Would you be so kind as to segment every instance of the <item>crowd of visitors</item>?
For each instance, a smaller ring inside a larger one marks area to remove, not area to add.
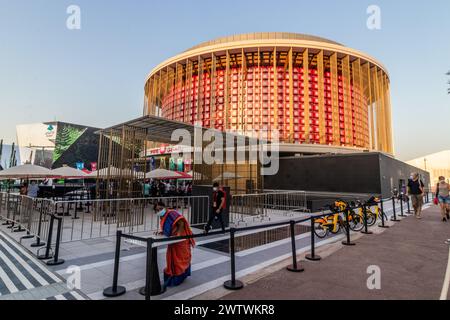
[[[170,181],[154,180],[152,181],[148,180],[144,182],[143,190],[145,197],[177,197],[192,196],[192,181],[188,181],[180,182],[178,184],[174,181]]]

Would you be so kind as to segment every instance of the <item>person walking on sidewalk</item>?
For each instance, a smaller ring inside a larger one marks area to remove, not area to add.
[[[450,185],[446,182],[445,177],[441,176],[440,178],[439,176],[439,181],[436,187],[436,198],[437,198],[441,208],[442,221],[447,222],[450,217],[448,210],[450,206]]]
[[[221,225],[222,232],[225,232],[225,227],[222,214],[226,206],[226,193],[220,188],[218,183],[214,183],[213,186],[213,198],[212,211],[209,220],[205,226],[204,229],[205,233],[207,234],[210,230],[212,228],[212,224],[214,220],[219,220],[219,221]]]
[[[411,198],[413,207],[414,208],[415,216],[418,219],[422,219],[421,215],[422,211],[423,202],[424,190],[424,184],[421,179],[420,181],[419,174],[417,173],[413,173],[410,180],[408,182],[408,194]]]

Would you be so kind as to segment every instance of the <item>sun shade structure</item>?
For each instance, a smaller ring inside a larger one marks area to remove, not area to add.
[[[78,178],[82,179],[87,178],[90,176],[88,174],[80,170],[74,168],[68,167],[60,167],[62,168],[55,169],[51,171],[54,176],[65,178]]]
[[[177,151],[162,153],[165,157],[169,157],[181,159],[179,153],[191,154],[193,175],[192,174],[193,185],[212,185],[212,178],[227,172],[233,172],[244,179],[233,179],[232,193],[243,193],[250,189],[262,189],[261,162],[250,158],[247,153],[245,161],[237,161],[237,151],[248,152],[255,144],[266,147],[272,145],[267,137],[252,137],[233,132],[225,132],[175,120],[166,119],[153,115],[145,115],[145,116],[106,128],[100,131],[98,168],[105,168],[111,168],[110,173],[105,169],[104,175],[100,174],[101,180],[97,185],[97,193],[108,195],[108,187],[114,190],[114,196],[125,198],[142,196],[142,180],[151,178],[155,173],[146,176],[145,172],[149,172],[151,168],[152,149],[159,148],[165,150],[166,146],[177,145]],[[232,161],[210,163],[205,161],[204,155],[211,150],[211,136],[213,136],[215,154],[221,153],[226,160],[231,151]],[[182,176],[174,176],[172,172],[170,175],[155,176],[155,179],[188,179]],[[133,174],[116,174],[117,170],[112,168],[121,168],[128,170]],[[190,137],[180,139],[180,131],[176,132],[175,130],[182,130]],[[155,167],[163,169],[167,168],[164,162]],[[176,133],[173,141],[172,135]],[[94,179],[97,174],[93,173]]]
[[[13,167],[5,170],[0,171],[0,179],[5,178],[13,179],[34,178],[46,178],[55,177],[54,173],[50,170],[46,168],[36,165],[27,164],[19,166]]]
[[[214,182],[218,182],[224,180],[242,179],[243,177],[239,175],[232,172],[224,172],[224,173],[220,175],[213,180]]]
[[[156,169],[152,171],[151,171],[144,176],[148,179],[168,180],[166,179],[178,179],[185,178],[183,175],[174,171],[170,171],[165,169]]]

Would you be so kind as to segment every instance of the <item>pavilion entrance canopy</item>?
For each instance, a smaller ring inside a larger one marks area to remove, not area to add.
[[[97,193],[100,198],[134,198],[143,196],[143,183],[145,176],[151,169],[150,163],[151,157],[149,151],[162,145],[179,145],[190,148],[191,152],[185,152],[184,157],[191,157],[193,166],[192,170],[197,173],[193,178],[193,185],[210,185],[218,180],[222,185],[230,187],[232,193],[249,193],[263,188],[263,178],[261,174],[261,162],[253,156],[248,151],[256,145],[268,145],[267,139],[259,139],[232,133],[227,133],[220,131],[148,115],[98,131],[100,135],[98,169],[106,169],[107,174],[97,182]],[[213,162],[209,161],[202,156],[206,150],[215,157],[219,152],[223,152],[223,161]],[[180,144],[180,133],[183,133],[183,138]],[[108,168],[117,168],[121,170],[108,170]],[[238,155],[239,151],[243,151],[244,157],[242,157],[242,152]],[[174,133],[175,139],[172,139]]]

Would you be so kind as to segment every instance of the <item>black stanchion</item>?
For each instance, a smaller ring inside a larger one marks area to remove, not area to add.
[[[320,261],[321,259],[321,257],[315,254],[315,242],[314,223],[314,217],[312,217],[310,218],[311,226],[311,250],[310,254],[309,254],[304,257],[308,260],[313,261]]]
[[[244,285],[241,281],[237,280],[236,281],[235,266],[235,228],[231,228],[230,231],[230,248],[231,268],[231,280],[224,282],[224,286],[226,289],[233,290],[237,290],[242,289]]]
[[[18,227],[15,227],[17,228],[12,231],[15,233],[25,232],[26,230],[27,229],[23,229],[21,224],[19,223]]]
[[[364,205],[361,206],[363,212],[364,228],[364,230],[360,232],[367,235],[374,234],[368,229],[367,218],[367,207]]]
[[[295,222],[291,220],[290,225],[291,240],[292,250],[292,254],[293,264],[287,267],[287,270],[293,272],[303,272],[304,270],[299,264],[297,260],[296,246],[295,233]]]
[[[107,287],[109,288],[104,289],[103,294],[104,296],[109,297],[115,297],[120,296],[126,293],[126,288],[122,286],[118,286],[118,276],[119,270],[120,254],[122,231],[119,230],[117,231],[116,240],[115,258],[114,263],[113,284],[112,287]]]
[[[349,210],[347,207],[344,212],[345,220],[346,222],[344,227],[346,232],[346,241],[343,241],[342,244],[348,246],[353,246],[357,245],[353,242],[351,242],[351,238],[350,231],[351,233],[349,222]]]
[[[27,231],[27,235],[26,236],[22,236],[20,239],[22,240],[27,239],[31,239],[35,237],[32,235],[31,235],[30,231]]]
[[[403,198],[403,194],[401,194],[400,205],[400,216],[402,217],[406,217],[404,214]]]
[[[146,272],[146,283],[144,287],[140,289],[139,293],[145,296],[145,300],[150,300],[151,296],[155,296],[163,294],[165,292],[165,288],[162,287],[160,279],[157,258],[157,252],[158,248],[153,246],[154,241],[152,237],[147,240]],[[148,291],[151,294],[147,294]]]
[[[41,236],[42,222],[42,218],[43,212],[42,214],[42,209],[40,210],[38,226],[38,231],[36,237],[36,242],[30,245],[32,247],[40,247],[45,246],[45,243],[43,242],[41,242]]]
[[[407,213],[409,214],[413,214],[413,213],[410,208],[410,197],[407,196]]]
[[[46,262],[47,265],[51,266],[60,265],[64,263],[66,261],[63,259],[59,259],[59,252],[61,235],[62,227],[62,218],[54,218],[58,220],[57,231],[57,235],[55,247],[55,251],[54,256],[52,260]]]
[[[380,225],[379,223],[379,227],[382,228],[388,228],[390,227],[385,224],[385,219],[386,215],[385,217],[384,207],[384,203],[381,195],[380,198],[380,206],[382,221]]]
[[[393,218],[392,216],[391,221],[395,222],[399,222],[402,220],[397,219],[396,210],[395,199],[393,196],[392,198],[393,214]]]
[[[54,221],[55,217],[52,215],[51,214],[50,221],[50,222],[48,234],[47,245],[46,250],[44,255],[38,255],[37,258],[41,260],[45,260],[53,258],[52,257],[50,254],[51,245],[53,230]]]

